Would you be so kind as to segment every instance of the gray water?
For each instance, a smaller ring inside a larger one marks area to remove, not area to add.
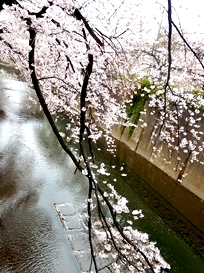
[[[52,204],[69,202],[75,205],[79,211],[82,211],[82,206],[87,194],[87,186],[86,179],[79,173],[74,174],[75,168],[67,155],[62,151],[38,105],[27,99],[31,96],[35,98],[34,91],[14,77],[6,74],[0,78],[0,273],[37,273],[46,272],[53,273],[75,273],[80,271],[55,210]],[[173,273],[204,273],[204,261],[192,247],[183,240],[181,236],[171,229],[132,188],[125,183],[118,174],[117,189],[129,198],[130,206],[134,209],[142,208],[145,218],[135,222],[135,227],[149,233],[151,239],[157,241],[162,254],[171,265]]]
[[[28,95],[32,95],[33,91],[27,88],[23,83],[13,79],[5,78],[1,78],[0,83],[1,88],[0,95],[0,108],[1,112],[0,129],[0,273],[41,272],[51,272],[55,273],[59,272],[80,272],[72,251],[68,244],[61,225],[53,206],[54,202],[59,203],[70,202],[76,204],[80,208],[85,197],[86,191],[86,184],[84,177],[78,173],[74,176],[74,167],[67,155],[63,153],[53,135],[47,122],[39,110],[39,105],[35,106],[27,99]]]

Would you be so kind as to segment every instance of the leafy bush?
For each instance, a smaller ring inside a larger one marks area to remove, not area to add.
[[[149,94],[151,91],[151,83],[149,79],[145,77],[144,79],[139,80],[139,88],[137,85],[135,88],[134,93],[132,97],[132,101],[126,103],[126,108],[127,120],[125,120],[125,122],[130,121],[130,123],[135,124],[133,125],[128,127],[128,139],[130,138],[134,130],[136,124],[138,123],[141,112],[144,110],[145,104],[149,96]],[[123,133],[126,127],[127,126],[121,126],[121,133]]]

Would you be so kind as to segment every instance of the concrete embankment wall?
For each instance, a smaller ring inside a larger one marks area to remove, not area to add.
[[[112,133],[113,137],[116,139],[117,149],[117,156],[126,163],[126,165],[138,175],[147,183],[163,198],[201,231],[204,232],[204,166],[197,162],[191,163],[190,154],[180,153],[181,161],[177,159],[178,155],[176,152],[170,156],[168,146],[164,143],[152,143],[152,134],[154,131],[154,126],[157,122],[155,116],[150,116],[148,108],[145,115],[141,115],[141,119],[148,124],[145,128],[141,128],[142,123],[140,120],[132,135],[128,140],[128,127],[121,135],[121,130],[120,126],[113,128]],[[201,126],[201,131],[204,127],[204,120]],[[202,152],[199,156],[202,160],[203,154]],[[182,182],[180,182],[181,174],[182,176]],[[155,147],[157,147],[158,151],[155,151]]]

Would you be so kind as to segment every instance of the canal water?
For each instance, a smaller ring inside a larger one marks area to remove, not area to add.
[[[38,105],[34,101],[36,97],[34,91],[20,81],[13,70],[3,65],[1,69],[0,86],[0,273],[79,273],[80,270],[53,205],[55,202],[60,204],[68,202],[75,205],[79,212],[83,210],[82,205],[87,196],[87,186],[86,179],[78,172],[74,174],[75,168],[68,156],[63,152],[58,143]],[[142,209],[145,217],[136,221],[133,225],[140,230],[148,233],[151,240],[156,241],[162,255],[171,265],[171,273],[204,273],[204,260],[194,248],[190,245],[159,216],[154,211],[134,189],[128,185],[121,175],[111,168],[114,175],[117,179],[116,189],[127,197],[132,209]]]

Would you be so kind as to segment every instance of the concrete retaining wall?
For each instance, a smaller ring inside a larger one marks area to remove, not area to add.
[[[156,121],[155,117],[149,114],[150,110],[148,108],[146,114],[142,114],[141,118],[147,123],[147,127],[143,128],[139,125],[143,124],[139,121],[138,126],[134,131],[130,139],[128,139],[128,129],[126,128],[122,135],[120,126],[113,128],[112,133],[113,136],[116,140],[118,157],[122,160],[136,173],[156,191],[160,195],[200,230],[204,233],[204,166],[197,162],[190,163],[190,154],[180,153],[181,161],[177,160],[178,155],[176,152],[172,154],[170,159],[167,145],[164,143],[157,143],[153,145],[151,139]],[[154,156],[155,152],[153,147],[161,147],[161,149],[156,152],[156,157]],[[179,182],[179,177],[182,172],[182,182]],[[198,155],[202,161],[203,154]],[[204,120],[202,126],[200,127],[204,128]]]

